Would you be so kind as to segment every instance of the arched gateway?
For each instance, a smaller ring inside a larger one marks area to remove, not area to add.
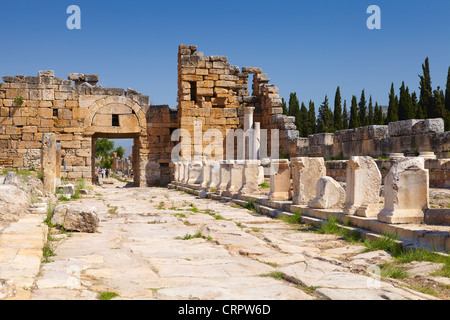
[[[134,142],[132,153],[132,165],[134,176],[134,186],[140,186],[145,185],[146,181],[145,172],[145,165],[141,167],[141,163],[145,163],[147,153],[147,123],[144,111],[141,106],[131,99],[123,96],[110,96],[96,101],[88,108],[88,112],[84,122],[84,130],[83,135],[87,137],[91,137],[91,168],[92,182],[95,183],[95,144],[98,138],[132,138]]]

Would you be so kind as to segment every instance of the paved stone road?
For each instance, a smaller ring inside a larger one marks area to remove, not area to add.
[[[257,215],[245,209],[208,199],[199,199],[192,195],[162,188],[125,188],[116,185],[105,188],[96,187],[95,196],[72,202],[97,207],[101,222],[97,234],[74,233],[58,236],[58,241],[52,242],[56,247],[56,256],[52,257],[53,262],[43,264],[31,294],[31,299],[97,299],[100,292],[116,292],[119,296],[115,299],[217,299],[221,300],[306,299],[424,299],[432,297],[370,278],[364,274],[368,267],[391,259],[385,252],[361,253],[362,247],[350,244],[332,235],[322,235],[309,232],[300,232],[287,223]],[[203,237],[186,239],[196,234]],[[283,278],[275,277],[282,274]]]

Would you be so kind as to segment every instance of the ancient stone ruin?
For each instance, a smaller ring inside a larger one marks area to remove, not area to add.
[[[128,161],[113,160],[114,169],[133,172],[134,186],[147,186],[166,185],[172,181],[189,185],[198,185],[208,191],[233,197],[256,192],[265,175],[270,181],[269,199],[273,201],[290,201],[294,204],[322,208],[341,207],[345,214],[379,219],[388,222],[423,221],[423,212],[428,208],[426,195],[428,186],[450,186],[447,161],[450,144],[450,133],[444,131],[443,119],[410,120],[395,122],[385,126],[371,126],[331,133],[323,133],[300,138],[293,118],[282,114],[282,101],[275,86],[260,68],[235,66],[225,57],[216,55],[206,56],[194,46],[180,45],[178,49],[178,104],[175,109],[165,105],[151,106],[149,97],[131,89],[105,88],[98,85],[100,76],[72,73],[65,79],[56,77],[52,71],[40,71],[37,76],[4,76],[0,88],[0,166],[7,169],[42,168],[44,190],[53,193],[61,177],[71,180],[82,178],[95,182],[95,162],[94,145],[99,138],[132,138],[134,142],[132,155]],[[383,185],[386,202],[383,209],[380,203],[380,189]],[[346,182],[344,202],[338,182]],[[336,162],[324,161],[330,157],[350,158]],[[390,162],[372,159],[391,156]],[[289,155],[290,160],[280,159],[280,155]],[[414,175],[414,187],[409,183]]]

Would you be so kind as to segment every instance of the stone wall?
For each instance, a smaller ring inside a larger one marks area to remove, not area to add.
[[[243,129],[244,123],[244,107],[254,107],[254,122],[261,122],[261,129],[280,129],[281,145],[284,149],[286,139],[290,139],[294,146],[299,133],[295,129],[294,118],[282,115],[282,101],[278,94],[278,88],[271,84],[267,74],[263,74],[261,68],[249,67],[240,67],[229,64],[227,57],[214,55],[206,56],[201,52],[197,52],[197,46],[180,45],[178,56],[178,110],[179,128],[187,130],[193,138],[195,121],[201,123],[203,132],[212,129],[218,129],[225,138],[227,129]],[[191,146],[189,155],[201,154],[203,150],[195,151]],[[249,76],[253,74],[253,81],[251,85],[252,92],[249,91]],[[225,142],[223,142],[223,151],[219,158],[226,153]],[[203,142],[203,148],[210,143]],[[193,146],[193,140],[189,145]]]
[[[428,119],[426,120],[408,120],[391,123],[386,126],[381,126],[377,125],[338,131],[334,133],[323,133],[309,136],[307,143],[304,139],[302,145],[296,149],[295,154],[301,156],[322,156],[326,158],[337,157],[343,156],[345,158],[357,155],[367,155],[380,157],[384,157],[388,156],[392,153],[402,153],[409,155],[417,156],[422,152],[434,152],[438,158],[448,158],[450,150],[450,132],[444,132],[444,123],[442,119]]]
[[[124,138],[134,138],[137,151],[135,155],[141,167],[135,170],[137,184],[145,183],[145,167],[148,161],[147,124],[146,113],[150,106],[149,98],[131,89],[126,90],[119,88],[105,88],[97,86],[98,75],[69,74],[67,79],[55,77],[53,71],[40,71],[38,76],[5,76],[0,84],[0,165],[6,168],[19,169],[39,168],[43,133],[55,133],[57,142],[60,146],[62,162],[58,165],[65,164],[62,176],[69,179],[92,179],[93,161],[92,143],[99,137]]]

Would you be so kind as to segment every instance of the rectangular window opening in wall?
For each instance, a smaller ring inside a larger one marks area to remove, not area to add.
[[[197,98],[197,82],[193,81],[194,82],[189,82],[190,84],[190,100],[196,102]]]
[[[119,115],[114,115],[113,113],[112,118],[112,126],[117,127],[119,126]]]
[[[54,117],[58,117],[58,109],[53,109],[53,115]]]

